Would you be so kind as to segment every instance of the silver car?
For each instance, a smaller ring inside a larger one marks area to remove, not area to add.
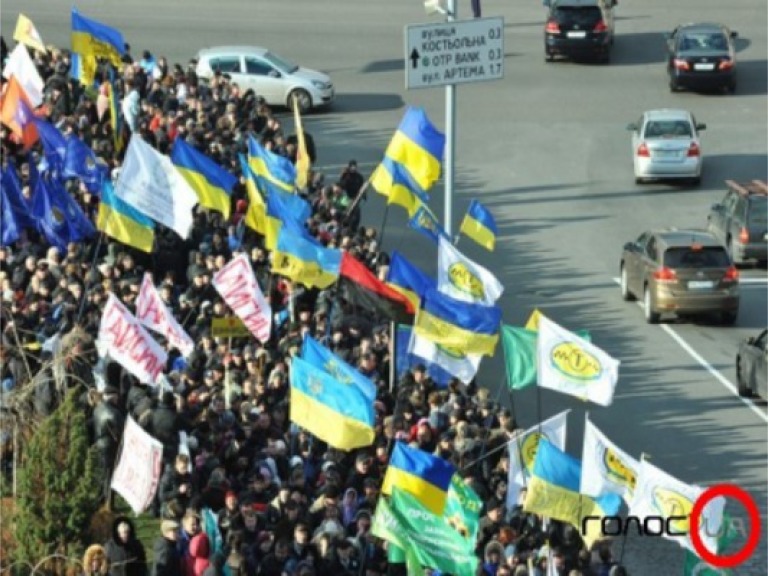
[[[632,147],[635,181],[639,184],[648,179],[685,179],[696,185],[700,184],[703,161],[699,132],[705,129],[706,125],[698,123],[690,112],[683,110],[664,109],[645,112],[637,122],[626,126],[632,133]]]
[[[229,75],[232,82],[237,83],[243,91],[251,89],[271,106],[283,106],[292,107],[293,97],[297,98],[300,110],[304,112],[316,107],[329,105],[335,99],[334,87],[329,76],[321,72],[301,67],[265,48],[250,46],[225,46],[200,50],[197,56],[198,61],[196,71],[200,78],[209,80],[218,72]]]

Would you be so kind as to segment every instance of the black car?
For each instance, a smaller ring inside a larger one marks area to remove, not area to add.
[[[758,336],[748,338],[740,344],[736,360],[736,367],[738,386],[738,391],[741,396],[758,396],[763,399],[768,399],[768,330],[763,330]]]
[[[708,217],[708,229],[726,245],[735,264],[742,264],[749,260],[754,260],[764,265],[768,259],[768,185],[765,181],[756,180],[746,183],[737,183],[730,180],[726,182],[728,190],[722,201],[712,206]]]
[[[721,24],[701,23],[680,25],[668,36],[667,42],[668,50],[667,65],[670,91],[675,92],[682,89],[705,90],[723,89],[732,94],[736,88],[736,62],[733,41],[737,34]]]
[[[606,63],[610,61],[610,50],[613,43],[614,22],[612,9],[617,0],[550,0],[548,4],[549,10],[544,32],[546,61],[551,62],[556,56],[597,58]]]

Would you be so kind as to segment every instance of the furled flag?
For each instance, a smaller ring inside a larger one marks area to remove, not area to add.
[[[496,239],[498,233],[495,220],[489,210],[476,200],[472,200],[460,227],[460,232],[464,234],[482,246],[491,251],[494,250]]]
[[[383,481],[381,492],[387,495],[391,495],[395,487],[410,493],[422,506],[438,516],[443,516],[451,480],[457,469],[448,461],[400,441],[396,441]]]
[[[136,303],[136,319],[146,327],[164,336],[172,347],[176,348],[186,357],[191,354],[195,346],[194,342],[178,322],[161,297],[153,283],[151,273],[145,272]]]
[[[342,450],[350,450],[371,445],[375,439],[373,402],[357,387],[343,384],[317,366],[295,355],[291,360],[290,379],[291,388],[290,399],[290,417],[291,421],[304,428],[321,440],[333,447]]]
[[[651,464],[643,458],[640,462],[637,482],[629,508],[629,514],[638,517],[641,522],[647,517],[669,519],[670,531],[680,535],[670,534],[666,530],[662,536],[676,542],[682,547],[695,552],[690,536],[690,515],[695,502],[704,491],[702,487],[684,483]],[[724,514],[725,498],[716,496],[702,510],[701,523],[697,528],[703,544],[713,554],[718,553],[717,536],[720,532]]]
[[[639,462],[610,441],[587,417],[585,425],[582,459],[581,493],[595,497],[608,493],[615,493],[622,497],[629,505],[636,485],[639,468]]]
[[[298,102],[298,98],[295,95],[292,100],[292,104],[294,113],[294,123],[297,136],[296,159],[296,187],[300,190],[304,189],[307,185],[311,163],[308,153],[301,115]]]
[[[568,523],[580,530],[586,517],[596,518],[596,521],[586,522],[587,532],[582,535],[587,548],[591,548],[594,542],[602,536],[599,519],[617,514],[621,505],[621,499],[615,494],[610,493],[595,499],[579,493],[579,485],[581,474],[581,464],[579,460],[567,454],[546,439],[542,439],[539,444],[523,507],[524,511],[544,516]]]
[[[3,70],[3,77],[9,79],[13,76],[16,78],[23,90],[32,108],[39,106],[43,101],[44,82],[29,54],[24,44],[19,43],[10,54]]]
[[[619,361],[613,358],[592,343],[563,328],[546,317],[541,315],[539,324],[537,354],[538,385],[553,390],[606,406],[611,405],[618,376]]]
[[[440,238],[438,250],[438,290],[456,299],[479,304],[492,305],[496,302],[503,292],[504,288],[495,276],[485,268],[472,261],[455,248],[447,238]]]
[[[130,141],[118,181],[115,186],[115,195],[147,216],[173,230],[185,240],[188,236],[193,222],[192,209],[198,202],[197,195],[167,156],[160,154],[139,136],[134,135]]]
[[[25,15],[20,13],[17,22],[13,37],[14,40],[29,47],[43,52],[47,52],[46,48],[38,31],[32,21]]]
[[[517,435],[508,445],[509,455],[508,488],[507,493],[507,509],[511,510],[518,502],[521,490],[527,486],[534,463],[539,443],[542,438],[547,439],[561,449],[565,449],[568,409]]]

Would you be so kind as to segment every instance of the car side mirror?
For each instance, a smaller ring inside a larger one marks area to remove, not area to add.
[[[711,205],[711,210],[716,211],[720,211],[723,209],[723,205],[719,203],[716,203]]]
[[[751,336],[747,338],[746,343],[749,345],[753,345],[755,342],[755,337]]]
[[[628,242],[623,246],[624,250],[629,251],[636,251],[638,245],[634,242]]]
[[[271,69],[268,75],[273,78],[280,78],[281,76],[280,72],[276,70],[273,69],[272,71]]]
[[[697,130],[700,131],[706,130],[707,127],[706,124],[700,123],[702,124],[697,124],[696,127]]]
[[[738,36],[738,32],[736,31],[731,31],[730,36],[732,39],[736,39]]]
[[[626,130],[635,132],[638,131],[638,127],[637,124],[633,123],[631,123],[626,126]]]

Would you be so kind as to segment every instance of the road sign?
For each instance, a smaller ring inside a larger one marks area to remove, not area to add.
[[[405,48],[406,88],[424,88],[454,84],[495,80],[503,78],[504,64],[504,21],[502,17],[492,17],[471,20],[407,26],[405,32],[406,44]]]
[[[217,318],[211,318],[211,335],[214,337],[245,337],[250,335],[249,331],[242,321],[238,317],[230,316],[229,317]]]

